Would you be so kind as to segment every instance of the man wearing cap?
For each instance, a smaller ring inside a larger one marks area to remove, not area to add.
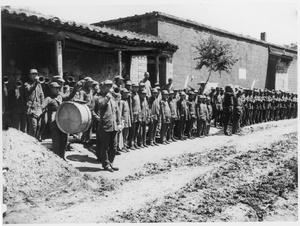
[[[176,104],[177,102],[175,98],[174,97],[174,92],[175,91],[171,90],[169,92],[168,104],[169,103],[171,113],[171,117],[169,129],[167,135],[167,141],[173,142],[171,141],[176,141],[176,139],[174,137],[174,130],[175,124],[176,124],[178,119],[177,104]]]
[[[129,142],[130,142],[130,147],[134,147],[131,149],[137,149],[141,148],[137,145],[137,138],[140,124],[141,108],[140,98],[138,94],[139,89],[139,85],[135,83],[132,86],[132,94],[131,98],[132,104],[132,121],[131,134]]]
[[[91,77],[85,77],[82,82],[82,87],[80,91],[79,92],[79,100],[84,101],[90,110],[91,112],[93,108],[93,100],[92,102],[93,96],[93,90],[92,88],[94,81]],[[82,133],[81,140],[82,143],[89,143],[91,134],[92,122],[91,124],[87,130]]]
[[[225,135],[229,135],[227,129],[229,121],[232,115],[233,107],[234,103],[233,102],[233,96],[234,96],[232,87],[230,86],[226,86],[225,89],[224,99],[223,103],[223,107],[224,121],[223,120],[224,125],[223,130],[224,128],[224,133]]]
[[[73,92],[66,98],[62,96],[60,90],[61,90],[61,86],[56,82],[51,82],[49,85],[51,91],[51,95],[47,97],[46,98],[43,102],[42,106],[42,110],[46,112],[50,122],[50,126],[52,141],[52,149],[55,154],[64,159],[65,159],[65,152],[67,144],[68,138],[68,134],[67,134],[63,132],[58,128],[57,123],[55,117],[57,111],[59,107],[62,103],[63,101],[70,100],[74,96],[76,92],[79,87],[78,85],[75,85]]]
[[[119,107],[120,113],[121,121],[123,124],[122,137],[123,135],[123,148],[121,151],[125,152],[129,152],[128,147],[128,140],[129,130],[131,127],[131,123],[130,110],[128,102],[128,96],[130,92],[125,88],[124,87],[121,91],[122,98],[120,101]]]
[[[241,96],[242,96],[242,92],[239,88],[233,97],[233,105],[232,122],[232,134],[236,134],[236,133],[240,127],[240,124],[243,112],[243,104]]]
[[[206,97],[203,95],[199,95],[198,98],[197,103],[195,107],[197,122],[197,137],[203,137],[206,133],[206,124],[208,117],[208,111],[206,103]]]
[[[141,112],[140,115],[140,125],[138,133],[138,138],[137,142],[140,147],[147,147],[146,140],[146,128],[149,122],[150,115],[149,114],[149,107],[148,102],[146,97],[147,93],[146,89],[143,89],[140,93]]]
[[[216,89],[216,93],[213,100],[216,112],[215,111],[215,116],[214,125],[215,127],[220,126],[221,128],[222,124],[221,118],[223,111],[223,106],[222,108],[223,98],[220,92],[220,88],[223,88],[221,87],[217,87]]]
[[[186,122],[188,119],[188,108],[186,99],[186,95],[185,92],[181,91],[180,94],[180,98],[177,102],[178,116],[179,120],[178,123],[178,139],[181,140],[187,139],[186,138],[184,134]]]
[[[119,89],[123,88],[124,83],[124,79],[120,76],[119,75],[114,78],[115,80],[115,84]]]
[[[155,139],[158,126],[161,117],[160,112],[160,105],[158,97],[158,90],[155,88],[153,88],[151,97],[149,99],[149,112],[150,118],[149,125],[148,138],[151,146],[158,145]]]
[[[13,91],[10,95],[11,99],[12,112],[11,110],[12,122],[12,127],[23,132],[26,132],[26,111],[26,102],[24,86],[22,84],[22,74],[21,70],[17,69],[15,69],[14,74],[14,78],[12,82],[12,84],[14,87]]]
[[[144,75],[144,79],[141,81],[145,84],[145,88],[147,93],[146,97],[147,95],[147,99],[149,99],[151,96],[151,88],[152,90],[151,84],[149,80],[150,75],[149,72],[145,72]]]
[[[188,107],[188,114],[187,129],[187,134],[189,139],[194,139],[193,132],[194,122],[195,124],[196,119],[195,104],[195,100],[196,94],[192,91],[190,91],[187,103]]]
[[[27,130],[28,134],[34,137],[38,138],[38,130],[40,127],[40,116],[42,113],[42,104],[44,100],[44,95],[41,84],[40,85],[39,80],[38,71],[35,69],[30,69],[29,74],[29,81],[24,84],[25,89],[26,103],[26,108],[27,126]]]
[[[170,142],[166,141],[167,131],[168,133],[168,131],[171,118],[171,113],[168,101],[168,92],[167,90],[163,90],[162,93],[162,98],[160,102],[161,121],[161,129],[160,133],[161,141],[162,144],[167,144]]]
[[[96,100],[95,105],[97,106],[98,112],[95,114],[99,115],[98,122],[98,139],[100,139],[99,144],[99,149],[96,150],[96,156],[101,162],[104,169],[110,172],[113,172],[119,169],[113,166],[114,161],[117,149],[117,132],[121,130],[121,121],[120,116],[119,109],[115,100],[112,94],[112,90],[113,82],[110,80],[105,80],[104,83],[103,89],[100,96]]]

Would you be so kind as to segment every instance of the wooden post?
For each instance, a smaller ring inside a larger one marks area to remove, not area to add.
[[[63,76],[63,70],[62,53],[62,42],[60,41],[55,41],[55,46],[56,62],[57,72],[62,78]]]
[[[119,50],[118,53],[118,57],[119,71],[119,76],[122,77],[122,51]]]
[[[160,84],[159,77],[159,54],[157,54],[155,58],[155,70],[156,78],[156,82],[159,82]]]

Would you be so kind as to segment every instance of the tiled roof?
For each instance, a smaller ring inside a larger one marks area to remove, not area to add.
[[[115,30],[111,28],[94,26],[88,24],[71,21],[63,20],[59,18],[52,16],[47,16],[27,9],[19,8],[13,8],[9,6],[1,7],[1,13],[2,19],[12,19],[15,21],[21,21],[58,28],[61,30],[66,30],[83,35],[111,42],[120,44],[124,44],[134,46],[142,46],[160,48],[164,48],[172,51],[176,51],[179,47],[166,41],[159,37],[146,34],[134,33],[135,32]]]
[[[192,26],[197,27],[215,32],[221,33],[230,36],[250,41],[255,42],[262,45],[268,45],[279,48],[284,49],[285,49],[292,52],[297,53],[297,50],[293,49],[287,48],[283,46],[253,38],[249,36],[241,35],[243,34],[238,34],[210,26],[186,19],[178,17],[168,14],[162,12],[154,11],[152,12],[146,13],[144,14],[131,16],[117,19],[105,21],[101,21],[98,23],[93,23],[99,26],[100,26],[118,23],[146,17],[154,17],[164,19],[168,19],[175,22],[185,24]]]

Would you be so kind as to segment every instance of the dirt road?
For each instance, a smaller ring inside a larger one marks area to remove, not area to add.
[[[3,220],[8,223],[76,223],[133,222],[204,222],[227,221],[298,221],[298,215],[298,157],[297,120],[286,120],[277,122],[266,123],[244,128],[242,135],[226,136],[214,129],[213,136],[191,140],[179,141],[163,146],[145,148],[117,156],[114,164],[120,167],[120,171],[112,173],[103,170],[100,164],[96,161],[93,152],[93,147],[84,147],[79,144],[73,144],[74,151],[66,153],[68,164],[78,169],[85,181],[74,186],[74,180],[79,180],[78,176],[72,181],[68,178],[69,186],[57,186],[55,192],[51,194],[45,192],[37,197],[33,196],[28,202],[24,197],[22,202],[12,205],[13,208]]]

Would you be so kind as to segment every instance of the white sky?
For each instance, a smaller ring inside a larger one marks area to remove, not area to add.
[[[193,0],[178,0],[174,1],[160,0],[137,0],[105,0],[107,1],[99,0],[59,0],[44,1],[12,0],[2,0],[1,5],[12,5],[24,7],[47,15],[52,15],[64,19],[84,23],[92,23],[101,21],[142,14],[146,12],[158,11],[170,14],[179,17],[188,19],[214,27],[222,29],[239,34],[247,35],[260,40],[260,32],[267,32],[267,42],[274,43],[280,45],[294,43],[298,42],[297,33],[297,13],[299,9],[299,5],[297,0],[280,0],[276,1],[262,0],[257,0],[245,1],[247,0],[233,1],[225,0],[221,1]]]

